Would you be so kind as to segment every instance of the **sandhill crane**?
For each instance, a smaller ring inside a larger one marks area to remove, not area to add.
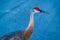
[[[44,11],[39,9],[38,7],[33,7],[35,8],[31,11],[29,24],[26,30],[19,30],[15,32],[10,32],[12,33],[7,34],[0,38],[0,40],[28,40],[31,35],[33,31],[34,25],[34,14],[40,12],[46,13],[46,14],[48,13]]]

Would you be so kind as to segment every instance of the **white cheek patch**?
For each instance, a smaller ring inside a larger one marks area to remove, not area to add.
[[[34,12],[41,12],[39,11],[35,9],[34,8]]]

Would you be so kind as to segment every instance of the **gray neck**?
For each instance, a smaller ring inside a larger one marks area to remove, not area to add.
[[[26,30],[25,31],[24,35],[24,39],[28,39],[31,35],[33,31],[34,23],[34,13],[33,11],[30,15],[30,19],[29,24]]]
[[[33,11],[30,15],[30,21],[31,19],[34,20],[34,13]]]

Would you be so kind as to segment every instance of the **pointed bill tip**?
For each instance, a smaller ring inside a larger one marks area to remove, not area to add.
[[[46,14],[50,14],[48,12],[41,10],[39,11]]]

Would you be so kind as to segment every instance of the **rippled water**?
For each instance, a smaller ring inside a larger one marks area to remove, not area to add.
[[[48,12],[50,13],[46,15],[46,14],[39,13],[41,14],[35,14],[34,19],[34,30],[32,35],[30,39],[31,40],[60,40],[60,1],[58,0],[0,0],[0,37],[8,33],[19,30],[23,30],[26,29],[27,26],[29,22],[30,12],[30,10],[34,8],[36,6],[37,6],[43,10],[47,11]]]

